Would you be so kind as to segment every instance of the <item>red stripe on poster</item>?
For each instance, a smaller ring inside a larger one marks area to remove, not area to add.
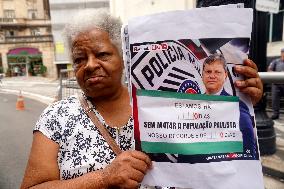
[[[133,111],[134,127],[134,133],[135,145],[135,149],[141,151],[142,148],[141,147],[140,133],[139,126],[138,114],[137,99],[136,92],[137,90],[135,86],[133,84],[132,87],[132,93],[133,107]]]

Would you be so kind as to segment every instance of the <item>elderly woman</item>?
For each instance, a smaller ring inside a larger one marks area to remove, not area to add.
[[[57,188],[81,189],[112,188],[147,188],[139,185],[147,171],[151,168],[151,161],[147,155],[139,151],[134,151],[133,126],[129,95],[126,87],[122,84],[123,62],[121,53],[120,30],[121,26],[120,21],[103,12],[95,13],[84,10],[83,14],[77,16],[72,24],[66,27],[66,33],[70,48],[75,75],[86,100],[92,106],[90,111],[94,111],[98,119],[107,130],[123,152],[116,156],[97,128],[86,114],[81,105],[77,96],[72,96],[51,105],[45,109],[35,127],[32,148],[21,188]],[[246,61],[244,66],[239,67],[235,70],[249,78],[244,81],[239,81],[235,84],[257,101],[262,97],[262,85],[258,76],[255,63]]]

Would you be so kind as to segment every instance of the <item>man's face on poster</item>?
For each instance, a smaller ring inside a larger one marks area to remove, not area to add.
[[[202,79],[206,89],[206,94],[214,94],[218,92],[222,89],[224,84],[227,77],[227,73],[224,68],[223,63],[219,60],[217,60],[209,64],[205,64],[203,71],[203,74]]]

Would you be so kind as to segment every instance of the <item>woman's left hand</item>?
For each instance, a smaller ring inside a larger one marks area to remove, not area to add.
[[[263,93],[263,85],[258,73],[257,65],[251,60],[250,59],[246,59],[245,61],[244,59],[244,64],[235,66],[235,72],[244,76],[244,80],[239,80],[235,82],[235,86],[242,92],[250,96],[251,100],[254,106],[257,102],[259,102],[262,97]]]

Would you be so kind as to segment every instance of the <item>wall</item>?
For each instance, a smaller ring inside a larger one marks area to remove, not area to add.
[[[109,9],[109,1],[107,0],[80,0],[82,1],[74,0],[49,0],[50,4],[51,21],[52,25],[52,33],[54,38],[55,52],[55,64],[67,64],[69,63],[69,59],[68,48],[66,47],[65,40],[62,35],[64,28],[65,24],[71,21],[72,17],[76,13],[78,9],[83,9],[90,8],[95,10],[97,8],[101,8],[103,7]]]

